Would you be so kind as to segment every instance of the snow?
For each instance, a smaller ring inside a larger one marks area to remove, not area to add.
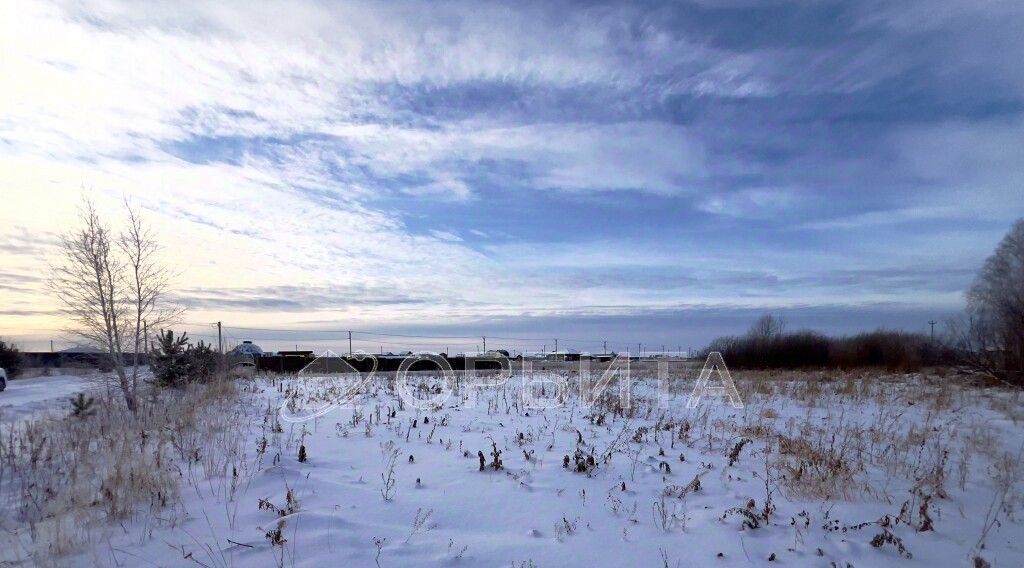
[[[812,397],[803,381],[739,382],[743,410],[706,398],[696,409],[687,408],[692,381],[676,381],[653,407],[660,388],[653,380],[637,381],[633,388],[633,417],[587,407],[571,392],[560,402],[559,374],[535,374],[548,383],[525,390],[518,375],[502,386],[462,390],[437,405],[400,406],[391,378],[359,386],[352,377],[257,379],[245,396],[253,421],[246,432],[249,466],[225,491],[225,482],[196,481],[182,492],[184,516],[170,523],[144,515],[109,529],[105,543],[63,560],[70,565],[249,566],[592,566],[763,566],[773,554],[779,566],[965,566],[980,535],[995,492],[993,473],[999,454],[1017,452],[1024,440],[1020,399],[1005,393],[955,387],[947,405],[921,395],[943,390],[914,377],[871,381],[873,386],[849,388],[834,382]],[[906,463],[928,464],[934,451],[949,450],[945,495],[930,502],[936,530],[922,533],[903,522],[890,529],[914,556],[905,559],[889,543],[877,549],[868,543],[882,528],[853,526],[898,513],[916,480],[911,472],[887,471],[881,459],[852,474],[847,496],[812,498],[790,490],[773,474],[775,512],[758,528],[745,527],[739,514],[722,515],[754,499],[756,510],[765,505],[763,443],[750,429],[759,424],[796,439],[814,443],[817,427],[840,434],[880,437],[876,453],[886,453],[885,436],[919,434],[923,441],[907,455]],[[989,535],[983,555],[995,566],[1024,566],[1024,533],[1017,510],[1010,510]],[[70,377],[36,379],[13,391],[20,404],[44,403],[84,385]],[[316,411],[354,389],[363,395],[308,422],[279,421],[276,409],[288,401],[287,416]],[[587,474],[564,469],[563,458],[579,448],[596,456],[596,467]],[[479,471],[478,450],[491,460],[492,441],[502,453],[503,469]],[[422,398],[435,397],[436,378],[421,375],[411,389]],[[394,495],[384,498],[388,454],[396,450]],[[964,489],[956,481],[958,452],[968,448]],[[745,435],[754,439],[729,466],[729,452]],[[286,543],[274,545],[266,535],[277,527]],[[298,462],[299,446],[305,446],[308,462]],[[667,511],[668,526],[661,526],[659,506]],[[697,477],[701,489],[682,491]],[[535,406],[525,404],[523,393],[532,393]],[[298,506],[287,507],[289,490]]]
[[[97,378],[87,378],[71,375],[54,375],[12,380],[8,381],[6,389],[0,393],[0,421],[10,421],[23,419],[35,413],[66,407],[70,398],[78,393],[99,387]]]

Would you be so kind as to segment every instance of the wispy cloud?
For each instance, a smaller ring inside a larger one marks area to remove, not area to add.
[[[5,206],[0,210],[0,261],[24,274],[45,274],[55,234],[71,224],[80,194],[89,192],[111,216],[125,195],[145,210],[167,243],[166,258],[182,272],[180,299],[199,313],[224,314],[247,321],[282,317],[309,321],[334,310],[344,319],[396,324],[551,314],[577,317],[710,307],[921,306],[947,310],[1009,221],[1022,214],[1024,99],[1020,2],[998,0],[973,6],[956,0],[839,2],[613,3],[585,6],[555,2],[498,3],[232,2],[100,2],[85,4],[37,1],[5,5],[0,18],[0,75],[18,78],[0,92],[0,168]],[[0,278],[1,289],[42,305],[37,315],[8,309],[0,326],[42,321],[54,302],[31,277]]]

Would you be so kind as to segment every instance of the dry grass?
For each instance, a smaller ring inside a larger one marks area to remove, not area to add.
[[[235,383],[222,382],[195,386],[182,390],[153,391],[133,415],[117,395],[97,395],[91,416],[45,415],[18,423],[0,424],[0,548],[4,560],[46,564],[84,545],[95,545],[103,535],[93,529],[118,521],[144,518],[146,526],[157,521],[174,525],[186,512],[180,508],[179,492],[190,485],[195,491],[230,497],[230,477],[246,467],[243,441],[249,418],[243,410]]]
[[[746,408],[712,413],[708,404],[690,412],[684,406],[699,369],[670,368],[668,381],[659,385],[651,368],[636,374],[629,405],[619,400],[616,381],[590,405],[582,404],[580,384],[571,372],[542,373],[546,382],[528,385],[534,397],[564,402],[584,422],[547,424],[515,434],[518,447],[502,456],[524,456],[525,467],[538,468],[535,458],[562,431],[574,436],[580,455],[595,458],[584,470],[598,479],[611,460],[625,460],[630,483],[645,454],[667,465],[696,455],[702,469],[687,487],[666,482],[666,495],[678,500],[718,482],[728,487],[735,475],[764,480],[764,492],[756,496],[760,520],[770,523],[773,501],[817,500],[827,512],[835,501],[868,500],[891,505],[893,518],[923,531],[944,520],[935,513],[973,482],[986,482],[991,470],[1004,495],[993,508],[991,524],[1019,513],[1022,503],[1014,489],[1020,476],[1020,459],[1013,461],[997,433],[973,409],[991,407],[1012,419],[1021,414],[1020,398],[1009,392],[977,387],[957,376],[925,374],[882,374],[876,371],[820,372],[746,372],[733,374]],[[0,427],[0,512],[0,549],[4,555],[39,564],[101,539],[93,529],[117,519],[140,519],[167,526],[185,517],[180,491],[193,491],[232,504],[235,489],[268,461],[298,452],[307,432],[299,425],[283,423],[268,402],[255,409],[245,407],[247,398],[227,383],[180,391],[165,391],[146,401],[137,416],[130,415],[116,397],[102,400],[97,414],[84,420],[71,417],[41,418],[17,427]],[[394,377],[383,376],[363,385],[351,377],[268,378],[263,384],[278,392],[292,412],[301,412],[354,398],[369,405],[353,412],[351,422],[336,424],[338,436],[373,436],[373,431],[390,430],[396,439],[411,435],[410,421],[394,416],[401,406]],[[496,417],[524,412],[521,380],[489,389],[476,404]],[[439,373],[413,373],[408,386],[415,396],[429,401],[441,390]],[[476,394],[459,374],[450,404],[463,404]],[[247,461],[243,441],[252,419],[259,437],[254,459]],[[669,512],[660,499],[652,509],[657,523],[668,528]],[[609,503],[616,515],[626,507],[617,498]],[[685,528],[686,512],[677,522]]]

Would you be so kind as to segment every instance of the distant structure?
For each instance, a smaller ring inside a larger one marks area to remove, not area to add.
[[[248,357],[254,359],[262,356],[265,354],[262,348],[249,340],[244,341],[229,352],[229,355],[244,357]]]
[[[549,352],[544,356],[547,361],[580,361],[581,357],[581,353],[577,350],[570,349],[564,350]]]
[[[276,356],[284,359],[309,360],[316,358],[313,350],[284,350],[276,352]]]
[[[90,346],[77,345],[57,352],[22,352],[26,368],[54,368],[90,369],[110,370],[110,359],[107,353],[97,348]],[[148,364],[148,354],[140,353],[139,358],[143,364]],[[125,353],[125,357],[132,357],[132,353]]]

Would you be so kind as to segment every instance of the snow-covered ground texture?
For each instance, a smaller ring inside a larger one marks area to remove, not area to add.
[[[22,419],[38,412],[65,406],[69,398],[80,392],[100,388],[100,376],[84,377],[73,375],[54,375],[12,380],[8,381],[6,389],[0,393],[0,421],[12,421]]]
[[[162,445],[145,436],[138,451],[156,474],[171,476],[181,490],[143,500],[130,509],[80,515],[60,532],[5,525],[13,543],[0,551],[13,564],[132,566],[485,566],[489,567],[736,566],[973,566],[975,555],[994,566],[1024,567],[1021,483],[1024,399],[1008,389],[972,387],[955,377],[865,374],[749,374],[735,377],[743,409],[707,396],[693,410],[687,407],[696,371],[673,371],[666,383],[633,375],[628,405],[615,384],[587,405],[576,373],[535,373],[528,382],[519,373],[500,386],[461,378],[450,393],[439,376],[424,373],[402,384],[391,375],[364,382],[346,376],[265,378],[240,383],[239,392],[204,417],[200,435],[174,434]],[[302,423],[281,419],[313,415],[340,401],[345,404]],[[110,508],[101,491],[94,504],[85,499],[81,507]],[[42,556],[61,537],[63,557]],[[139,495],[160,484],[134,484]]]

